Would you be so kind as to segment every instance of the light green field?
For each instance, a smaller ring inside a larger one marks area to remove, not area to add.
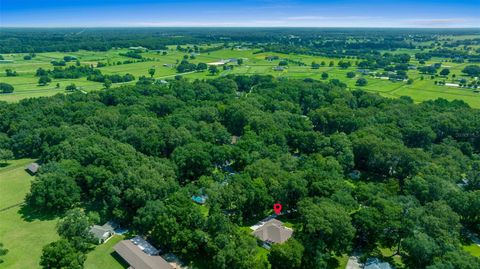
[[[55,227],[58,219],[45,216],[36,215],[23,206],[25,196],[29,190],[31,182],[34,177],[31,176],[24,170],[26,166],[35,160],[29,159],[22,159],[20,160],[10,161],[6,167],[0,166],[0,241],[8,251],[7,255],[3,257],[4,263],[0,264],[0,268],[11,269],[40,268],[39,262],[43,246],[58,239]],[[88,254],[85,264],[86,269],[106,268],[113,269],[123,269],[129,267],[122,263],[116,259],[113,254],[113,246],[118,242],[123,239],[123,236],[116,235],[104,244],[98,246]]]
[[[244,58],[244,64],[240,66],[235,65],[233,70],[222,70],[218,76],[212,76],[205,72],[187,74],[183,75],[190,79],[199,79],[212,78],[229,74],[246,75],[272,75],[276,77],[306,78],[321,79],[321,74],[326,71],[329,75],[329,79],[338,79],[346,84],[351,89],[360,88],[354,85],[356,81],[361,76],[358,72],[356,77],[351,79],[347,78],[346,74],[357,69],[354,65],[347,69],[340,69],[337,65],[339,59],[335,59],[317,56],[274,53],[254,53],[256,49],[244,50],[223,49],[207,53],[201,53],[194,59],[189,61],[197,64],[201,62],[208,63],[230,58]],[[36,68],[52,69],[51,60],[60,60],[67,55],[76,56],[84,64],[91,64],[95,66],[98,62],[113,63],[129,59],[118,54],[129,50],[125,49],[117,49],[104,52],[80,51],[72,53],[62,53],[58,52],[46,53],[38,53],[36,57],[29,61],[22,60],[25,54],[4,54],[5,60],[11,60],[15,62],[0,64],[0,81],[12,84],[15,88],[15,93],[0,95],[0,101],[14,102],[29,97],[49,96],[59,93],[65,93],[64,88],[73,82],[85,92],[103,89],[102,83],[89,81],[84,78],[69,80],[54,80],[47,86],[37,86],[38,78],[34,76]],[[440,98],[444,98],[448,100],[460,99],[468,103],[473,107],[480,108],[480,93],[474,93],[472,89],[464,89],[453,87],[435,85],[434,81],[444,80],[439,77],[432,79],[424,74],[424,80],[420,80],[421,76],[417,70],[409,70],[407,75],[415,81],[410,86],[405,82],[393,82],[369,76],[364,76],[368,81],[368,85],[361,88],[370,92],[375,92],[387,97],[410,96],[416,102]],[[138,80],[138,76],[148,76],[148,68],[156,68],[155,79],[173,78],[177,74],[174,68],[164,66],[165,63],[175,65],[177,61],[181,61],[185,53],[176,50],[170,45],[167,56],[154,52],[146,52],[141,55],[152,60],[145,62],[117,65],[111,65],[99,68],[104,74],[133,74]],[[264,57],[273,55],[305,63],[308,66],[301,66],[291,63],[285,71],[274,71],[273,67],[278,65],[279,60],[268,62]],[[451,71],[450,77],[446,81],[451,83],[451,75],[456,73],[457,79],[462,78],[461,70],[469,63],[458,64],[450,62],[442,62],[442,59],[433,59],[426,64],[441,62],[444,67],[448,67]],[[18,72],[19,77],[5,77],[5,71],[8,67]],[[323,60],[328,65],[315,70],[310,67],[312,62],[321,63]],[[408,50],[402,49],[394,53],[407,53],[413,56],[418,50]],[[329,61],[334,61],[335,67],[328,67]],[[418,64],[414,58],[410,64]],[[56,88],[56,83],[60,83],[60,88]],[[352,62],[356,60],[347,59]]]
[[[472,255],[480,258],[480,246],[476,244],[472,243],[471,244],[463,246],[463,249],[468,252]]]
[[[121,269],[128,268],[128,265],[123,262],[119,257],[114,254],[113,246],[123,239],[125,237],[118,235],[116,235],[110,239],[105,243],[96,247],[96,248],[87,255],[87,260],[85,261],[84,268],[87,269],[96,269],[100,268],[117,269]]]
[[[21,205],[28,190],[33,177],[24,171],[25,166],[33,161],[29,159],[20,159],[22,160],[11,161],[7,167],[0,168],[0,240],[9,251],[3,258],[5,262],[0,265],[0,268],[10,269],[39,268],[39,261],[41,254],[42,247],[47,244],[58,239],[55,227],[57,220],[35,215],[26,208]]]

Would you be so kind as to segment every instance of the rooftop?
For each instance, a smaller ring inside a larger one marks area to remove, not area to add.
[[[26,167],[26,171],[27,170],[32,173],[37,173],[39,168],[40,168],[40,165],[36,163],[32,163],[30,164]]]
[[[269,243],[282,243],[288,240],[293,234],[293,230],[284,226],[282,222],[275,219],[271,219],[251,233],[262,241]]]
[[[142,250],[144,252],[149,255],[158,255],[160,252],[160,250],[159,250],[151,245],[151,244],[141,237],[140,236],[136,236],[130,240],[133,244],[138,246],[138,248]]]
[[[166,261],[162,257],[149,255],[140,249],[139,245],[135,245],[132,240],[122,240],[114,246],[115,251],[129,264],[131,268],[136,269],[173,269],[173,267]]]

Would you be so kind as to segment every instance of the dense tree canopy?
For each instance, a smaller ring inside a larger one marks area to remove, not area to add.
[[[462,230],[479,232],[480,180],[479,168],[480,136],[480,112],[459,101],[436,100],[414,105],[410,98],[388,99],[359,90],[347,91],[345,85],[334,80],[327,81],[275,79],[268,76],[227,76],[203,81],[174,80],[167,85],[143,83],[84,94],[76,92],[45,98],[23,100],[15,104],[0,103],[0,148],[11,150],[16,157],[39,158],[43,168],[32,184],[27,202],[36,209],[59,212],[79,207],[97,211],[103,219],[113,219],[143,234],[157,246],[189,260],[203,260],[214,268],[268,268],[269,264],[274,268],[329,268],[333,255],[346,253],[355,247],[370,251],[378,247],[390,248],[411,268],[471,268],[462,261],[479,262],[461,249]],[[276,201],[283,204],[287,219],[295,220],[293,238],[285,244],[272,247],[269,260],[259,256],[256,239],[245,232],[244,227],[267,216]],[[82,263],[82,250],[70,240],[53,243],[46,248],[42,261],[46,264],[60,263],[64,266],[75,266]],[[66,239],[85,233],[86,217],[75,209],[59,224],[59,233]],[[191,202],[191,195],[208,194],[207,204],[203,207]],[[50,254],[60,247],[68,261]],[[82,221],[68,226],[71,214]]]

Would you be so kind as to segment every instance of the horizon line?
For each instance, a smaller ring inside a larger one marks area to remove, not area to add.
[[[83,28],[87,28],[91,29],[100,28],[106,29],[111,28],[260,28],[283,28],[316,29],[330,29],[334,28],[353,29],[419,29],[480,29],[480,27],[470,26],[444,26],[440,27],[408,26],[384,26],[380,27],[374,26],[277,26],[247,26],[249,25],[241,26],[228,26],[222,25],[214,26],[216,25],[206,26],[164,26],[144,25],[140,26],[130,25],[106,26],[84,26],[80,25],[62,26],[61,25],[55,26],[33,26],[25,25],[17,26],[13,25],[7,26],[0,25],[0,29],[3,28],[29,28],[44,29],[48,28],[53,29]]]

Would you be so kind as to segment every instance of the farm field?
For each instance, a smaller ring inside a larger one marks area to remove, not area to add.
[[[29,189],[30,184],[33,179],[25,170],[25,166],[34,160],[28,159],[19,159],[21,160],[10,161],[7,166],[0,168],[0,237],[5,248],[9,251],[7,256],[3,257],[4,263],[0,265],[1,268],[12,269],[35,268],[40,268],[39,261],[41,255],[42,247],[47,244],[58,239],[55,227],[57,219],[46,216],[38,216],[31,212],[28,207],[22,206],[25,196]]]
[[[480,93],[476,93],[472,89],[435,85],[435,80],[444,80],[448,83],[454,80],[437,77],[432,79],[427,75],[422,75],[416,70],[411,70],[407,72],[409,78],[414,82],[410,84],[404,81],[392,81],[358,73],[355,66],[344,69],[337,66],[339,59],[298,54],[288,54],[264,52],[260,53],[255,49],[223,49],[205,53],[200,53],[188,61],[192,63],[209,63],[232,58],[245,60],[242,65],[233,64],[233,70],[224,70],[220,67],[220,74],[213,76],[206,72],[191,72],[183,74],[187,79],[208,79],[230,74],[239,75],[272,75],[276,77],[299,78],[310,78],[321,80],[324,72],[328,74],[328,79],[337,79],[347,84],[349,89],[355,89],[360,88],[370,92],[376,92],[383,96],[393,98],[404,96],[409,96],[416,102],[440,98],[451,100],[457,99],[465,101],[473,107],[480,108]],[[53,52],[49,53],[38,53],[36,57],[28,61],[22,58],[27,54],[3,54],[5,60],[13,60],[13,63],[0,63],[0,81],[11,84],[15,89],[14,93],[0,95],[0,101],[14,102],[31,97],[50,96],[59,93],[65,93],[65,87],[73,83],[81,90],[85,92],[103,89],[102,83],[87,80],[85,77],[77,79],[55,79],[46,86],[39,86],[35,74],[38,68],[53,69],[50,60],[62,60],[64,56],[75,56],[84,65],[91,65],[95,66],[100,62],[108,65],[98,68],[104,74],[111,75],[115,74],[123,75],[128,73],[134,75],[136,79],[141,76],[147,76],[150,68],[155,68],[154,79],[172,79],[178,74],[174,67],[181,60],[186,53],[176,50],[174,46],[170,46],[166,55],[152,51],[145,52],[141,55],[148,60],[140,62],[117,65],[116,62],[131,59],[118,54],[128,52],[128,49],[115,49],[104,52],[81,51],[70,53]],[[462,63],[442,62],[443,66],[452,70],[450,75],[455,74],[457,80],[463,77],[461,71],[468,63]],[[274,70],[282,58],[292,61],[286,69],[278,72]],[[409,53],[412,57],[411,64],[418,65],[418,61],[412,58],[417,50],[407,50],[403,49],[395,53]],[[356,80],[363,76],[369,83],[365,86],[355,86]],[[5,77],[5,69],[13,69],[19,74],[15,77]],[[320,63],[325,61],[325,65],[313,70],[310,66],[312,62]],[[439,58],[431,58],[426,65],[443,61]],[[278,56],[279,60],[267,61],[266,56]],[[349,72],[356,72],[356,76],[352,79],[345,76]],[[328,66],[331,60],[335,64],[332,67]],[[304,66],[299,65],[294,62],[303,62]],[[66,65],[74,65],[73,61]],[[120,84],[113,84],[114,88]]]

